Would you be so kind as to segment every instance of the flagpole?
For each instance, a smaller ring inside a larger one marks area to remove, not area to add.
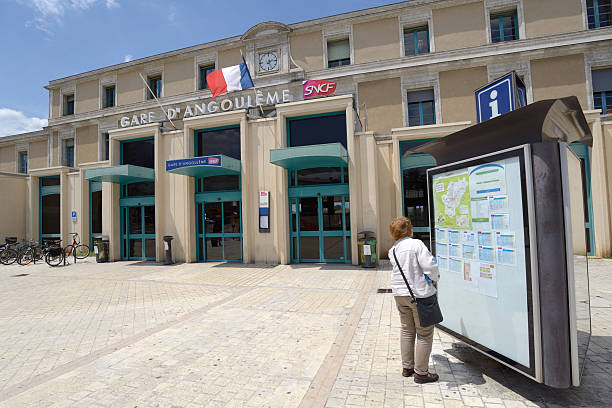
[[[240,53],[244,64],[245,64],[250,79],[254,86],[254,83],[250,74],[250,70],[248,69],[248,65],[246,62],[242,49],[240,49]],[[259,105],[260,111],[263,117],[265,115],[263,109],[261,105]]]
[[[175,130],[179,130],[178,129],[171,120],[161,104],[157,97],[153,92],[140,72],[139,71],[139,75],[141,78],[146,87],[157,103],[164,114],[165,116],[174,128]]]

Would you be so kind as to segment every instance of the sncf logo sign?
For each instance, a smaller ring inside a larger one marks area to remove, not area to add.
[[[337,83],[325,80],[309,80],[303,82],[303,97],[308,98],[318,96],[330,95],[334,93],[336,89]]]
[[[215,157],[209,157],[208,160],[208,164],[211,165],[215,165],[219,164],[220,160],[219,158]]]

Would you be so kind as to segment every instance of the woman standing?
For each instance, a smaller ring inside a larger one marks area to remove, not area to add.
[[[401,324],[401,352],[403,369],[402,376],[408,377],[414,374],[414,382],[419,383],[436,382],[440,376],[428,372],[429,358],[432,349],[434,325],[424,327],[420,325],[416,302],[414,301],[398,267],[397,263],[399,263],[409,284],[416,298],[428,298],[436,293],[436,283],[439,278],[438,268],[433,257],[423,242],[412,238],[413,228],[409,219],[405,217],[397,217],[390,225],[390,234],[396,242],[389,252],[389,258],[393,267],[391,278],[391,282],[393,293],[400,316]]]

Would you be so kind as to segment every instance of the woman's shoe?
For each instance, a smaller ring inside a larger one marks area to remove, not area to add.
[[[414,369],[403,368],[402,372],[402,376],[404,377],[408,377],[412,376],[415,372],[414,373]]]
[[[421,375],[417,373],[414,373],[414,382],[419,384],[435,382],[439,380],[439,378],[438,374],[428,373],[424,375]]]

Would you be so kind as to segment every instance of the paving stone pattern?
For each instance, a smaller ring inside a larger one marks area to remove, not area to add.
[[[270,266],[266,265],[192,264],[168,266],[137,262],[99,264],[89,261],[56,269],[43,265],[0,267],[0,407],[288,407],[309,406],[305,401],[319,401],[316,406],[341,407],[439,407],[610,406],[612,377],[612,285],[606,281],[612,270],[612,260],[591,260],[591,281],[593,333],[583,384],[579,389],[553,390],[530,381],[441,332],[436,331],[430,369],[440,374],[441,382],[422,386],[402,377],[399,350],[399,319],[391,294],[376,294],[376,289],[389,287],[389,270],[384,267],[371,271],[345,266],[317,265]],[[328,389],[312,387],[332,375]],[[347,348],[338,348],[345,338]],[[354,315],[355,326],[348,323]]]
[[[592,336],[581,387],[564,390],[554,389],[534,382],[499,363],[482,355],[465,344],[436,329],[429,371],[438,373],[441,380],[437,383],[418,385],[411,379],[400,376],[401,358],[399,347],[400,327],[399,316],[392,296],[388,294],[371,295],[328,400],[326,407],[448,407],[573,407],[612,407],[612,282],[612,260],[590,259],[589,263],[591,291]],[[377,288],[390,288],[388,268],[380,268],[377,277]]]

